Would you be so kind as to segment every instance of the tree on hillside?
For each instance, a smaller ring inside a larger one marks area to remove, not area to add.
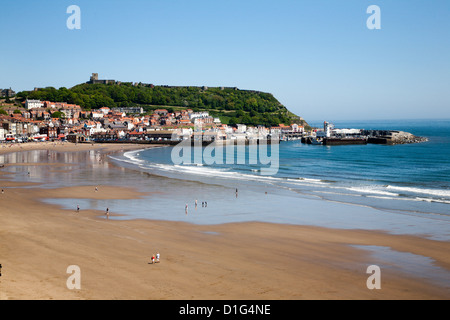
[[[144,110],[149,111],[149,106],[171,106],[183,108],[189,108],[195,111],[208,110],[211,114],[214,110],[218,117],[223,116],[232,122],[259,125],[277,125],[281,123],[290,124],[296,116],[288,113],[286,108],[271,94],[257,91],[241,90],[233,88],[209,88],[205,90],[198,87],[176,87],[133,85],[133,83],[109,84],[91,84],[83,83],[68,89],[63,87],[58,89],[52,87],[42,88],[35,91],[25,91],[17,93],[16,98],[23,102],[26,99],[38,99],[42,101],[66,102],[76,104],[88,110],[104,107],[112,108],[142,106]]]
[[[65,118],[65,114],[63,112],[57,111],[51,114],[52,119],[53,118]]]

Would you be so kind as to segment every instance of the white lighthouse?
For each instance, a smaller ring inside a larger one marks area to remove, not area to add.
[[[334,125],[326,121],[324,121],[324,131],[327,138],[331,137],[331,133],[334,128]]]

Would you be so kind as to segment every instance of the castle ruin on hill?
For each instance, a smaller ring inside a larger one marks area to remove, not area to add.
[[[117,82],[114,80],[99,80],[98,77],[98,73],[92,73],[92,75],[87,83],[92,84],[114,84]]]

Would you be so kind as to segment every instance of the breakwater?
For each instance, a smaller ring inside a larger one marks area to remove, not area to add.
[[[416,136],[408,132],[391,130],[361,130],[358,134],[345,136],[340,135],[320,138],[309,136],[304,136],[300,139],[302,143],[318,145],[347,145],[356,144],[360,145],[369,144],[384,144],[388,145],[403,144],[419,143],[428,141],[428,138],[424,137]]]
[[[429,138],[416,136],[410,133],[401,131],[388,131],[388,133],[384,135],[369,135],[367,139],[368,139],[368,143],[379,144],[387,144],[391,145],[398,144],[404,144],[419,143],[428,141]]]

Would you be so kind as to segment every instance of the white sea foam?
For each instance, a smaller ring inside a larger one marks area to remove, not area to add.
[[[267,182],[278,182],[282,183],[287,181],[294,184],[303,185],[313,184],[314,185],[326,185],[327,183],[317,179],[308,178],[288,179],[271,176],[265,176],[254,174],[260,172],[260,169],[251,169],[253,174],[242,173],[223,168],[212,168],[212,167],[194,163],[190,164],[177,165],[152,163],[138,158],[139,152],[144,150],[132,150],[134,151],[125,152],[124,155],[128,160],[115,158],[117,160],[135,164],[144,169],[156,169],[168,172],[178,172],[182,173],[220,178],[230,178],[234,179]]]
[[[396,197],[400,195],[399,194],[385,191],[377,189],[379,187],[375,186],[367,186],[363,187],[352,187],[348,188],[349,190],[361,193],[365,193],[381,195]]]
[[[387,185],[386,189],[391,190],[402,192],[416,193],[432,195],[434,196],[449,197],[450,199],[450,190],[436,189],[415,188],[413,187],[403,187]]]
[[[324,185],[329,184],[319,179],[307,178],[299,177],[301,178],[296,179],[290,178],[286,179],[287,181],[291,183],[303,185],[308,184]]]
[[[140,150],[135,150],[126,152],[125,151],[124,156],[130,160],[131,162],[128,163],[133,163],[140,164],[146,162],[143,160],[138,158],[140,152],[141,152],[146,149],[138,149]]]
[[[154,169],[167,172],[188,174],[198,176],[251,181],[258,181],[260,182],[282,184],[287,183],[298,186],[309,186],[322,189],[325,194],[329,189],[342,190],[342,192],[335,192],[338,194],[353,196],[360,194],[371,198],[403,200],[418,201],[437,202],[450,204],[450,200],[429,198],[425,195],[431,196],[450,197],[450,190],[432,189],[392,186],[393,185],[383,186],[341,186],[337,184],[333,184],[319,179],[299,177],[300,178],[283,178],[271,176],[264,176],[258,175],[254,169],[251,169],[252,173],[244,173],[231,170],[227,168],[218,168],[196,164],[186,165],[179,165],[152,163],[139,158],[139,153],[143,150],[135,150],[123,153],[126,159],[114,159],[137,165],[144,170],[150,170]],[[424,197],[402,197],[400,193],[424,194]],[[353,192],[349,194],[348,191]]]
[[[431,198],[416,197],[415,200],[417,201],[434,202],[439,203],[450,204],[450,200],[433,199]]]

